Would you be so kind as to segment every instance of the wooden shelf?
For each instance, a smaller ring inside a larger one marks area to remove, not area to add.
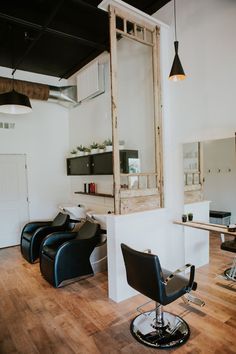
[[[101,197],[111,198],[115,197],[111,194],[99,193],[87,193],[80,191],[78,191],[73,193],[78,194],[79,194],[91,196],[96,196]]]
[[[172,223],[176,224],[189,227],[195,228],[207,231],[212,231],[221,234],[231,235],[236,236],[236,232],[230,231],[228,231],[227,226],[219,224],[206,223],[202,222],[195,221],[189,222],[175,221]]]

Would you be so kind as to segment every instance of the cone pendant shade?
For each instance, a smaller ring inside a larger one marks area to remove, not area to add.
[[[0,112],[10,114],[23,114],[31,112],[32,110],[29,98],[25,95],[18,92],[13,89],[12,91],[6,93],[0,94]]]
[[[183,80],[187,77],[186,76],[184,72],[183,68],[178,55],[178,41],[176,41],[174,42],[175,50],[175,55],[171,70],[170,72],[169,79],[173,81],[178,81]]]

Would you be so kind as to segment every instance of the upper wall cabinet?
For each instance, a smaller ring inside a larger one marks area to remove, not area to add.
[[[67,175],[113,175],[113,161],[112,152],[106,152],[104,153],[100,153],[92,155],[88,155],[79,157],[69,158],[67,160]],[[120,150],[120,173],[130,173],[130,167],[133,163],[133,159],[138,159],[138,150]]]

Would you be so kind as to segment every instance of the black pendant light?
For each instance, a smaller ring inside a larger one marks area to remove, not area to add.
[[[33,110],[32,109],[29,98],[27,96],[16,91],[15,92],[14,87],[12,91],[1,94],[0,95],[0,112],[10,114],[22,114],[29,113]]]
[[[25,95],[16,91],[14,88],[14,73],[16,69],[15,68],[12,72],[12,90],[8,92],[1,94],[0,95],[0,112],[10,114],[22,114],[29,113],[33,110],[32,109],[29,98]],[[12,56],[12,68],[14,68],[14,62],[13,57],[14,49],[12,32],[12,28],[10,28],[11,32]]]
[[[174,0],[174,14],[175,32],[175,42],[174,40],[175,55],[171,70],[170,72],[169,79],[173,81],[177,81],[184,80],[186,77],[180,60],[178,54],[178,47],[179,43],[177,40],[176,20],[176,0]]]

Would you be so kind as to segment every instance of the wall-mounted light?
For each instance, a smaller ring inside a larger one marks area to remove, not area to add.
[[[176,18],[176,0],[174,0],[174,16],[175,34],[175,42],[174,40],[175,55],[171,70],[170,72],[169,79],[173,81],[177,81],[184,80],[186,77],[180,60],[178,54],[178,48],[179,42],[177,41]]]

